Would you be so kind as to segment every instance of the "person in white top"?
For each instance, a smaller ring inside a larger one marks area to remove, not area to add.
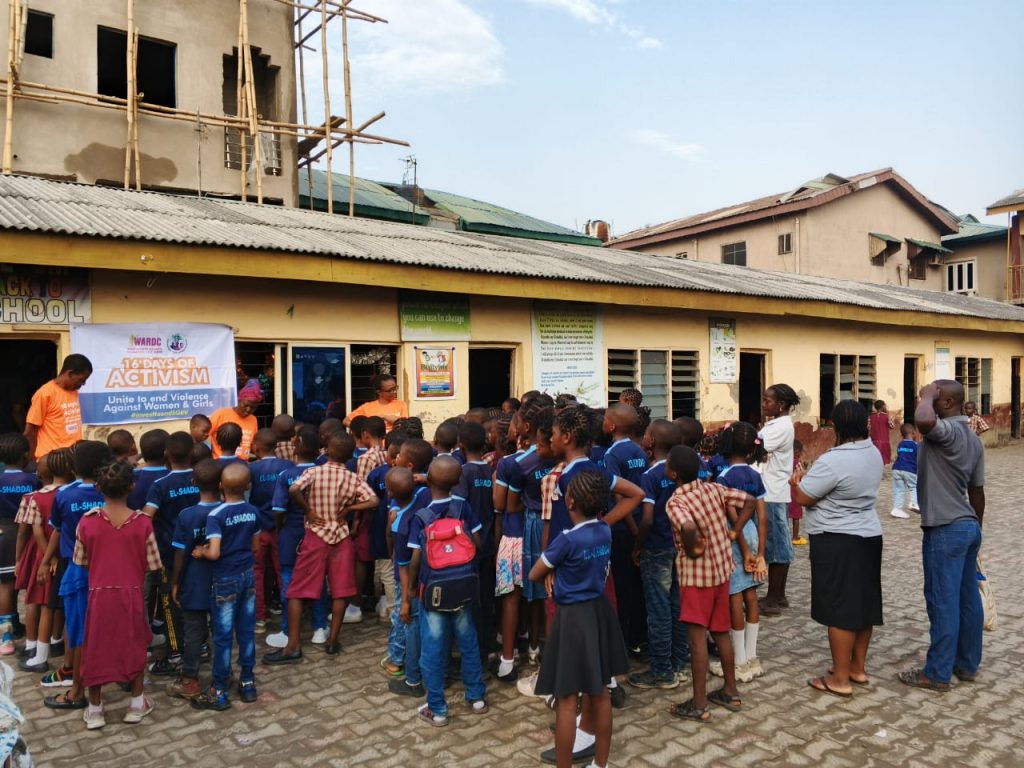
[[[765,423],[758,435],[768,456],[762,475],[766,491],[765,504],[768,519],[766,549],[766,558],[768,565],[768,590],[760,605],[762,613],[769,616],[778,615],[788,606],[785,590],[789,567],[794,555],[787,516],[788,505],[791,497],[789,482],[793,467],[794,426],[790,411],[800,403],[800,398],[790,386],[785,384],[773,384],[764,391],[761,402]]]

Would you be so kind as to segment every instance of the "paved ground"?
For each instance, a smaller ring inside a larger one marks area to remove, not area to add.
[[[740,688],[746,704],[741,714],[715,709],[709,724],[677,723],[665,713],[669,703],[689,696],[685,686],[671,692],[631,691],[627,709],[616,711],[611,764],[618,766],[1024,766],[1024,644],[1024,614],[1010,598],[1024,592],[1024,571],[1014,553],[1018,540],[1019,479],[1024,475],[1024,444],[989,452],[985,560],[998,600],[999,628],[985,636],[985,659],[977,684],[960,684],[946,696],[907,688],[895,681],[896,671],[922,663],[927,641],[927,624],[921,588],[920,533],[915,520],[899,521],[888,516],[889,490],[884,488],[879,502],[885,533],[884,576],[885,626],[876,632],[869,659],[873,684],[848,701],[813,692],[804,679],[825,669],[828,659],[824,630],[809,619],[807,548],[801,548],[790,578],[792,607],[785,617],[763,620],[759,646],[767,676]],[[385,626],[368,617],[365,623],[344,628],[345,653],[333,660],[308,646],[304,664],[286,669],[257,668],[260,702],[223,713],[199,713],[161,693],[162,679],[150,688],[158,710],[140,726],[120,724],[127,696],[115,688],[108,692],[108,726],[100,732],[86,732],[78,714],[54,713],[42,707],[35,676],[19,672],[14,692],[28,720],[23,732],[40,766],[160,766],[191,765],[300,766],[325,765],[536,766],[538,753],[553,743],[547,726],[551,716],[541,701],[519,697],[514,688],[489,683],[490,714],[469,715],[458,684],[452,689],[453,719],[448,729],[433,729],[416,721],[414,702],[389,695],[377,664],[383,649]]]

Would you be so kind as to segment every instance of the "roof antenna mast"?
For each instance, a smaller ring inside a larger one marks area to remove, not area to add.
[[[417,205],[416,201],[418,193],[417,160],[413,154],[399,159],[404,165],[402,184],[405,187],[412,186],[412,193],[409,198],[412,204],[412,210],[411,223],[415,224],[416,211]]]

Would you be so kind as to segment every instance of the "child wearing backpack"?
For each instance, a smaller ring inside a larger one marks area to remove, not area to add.
[[[487,710],[477,634],[473,619],[473,605],[477,598],[479,579],[474,566],[481,526],[469,504],[450,495],[462,476],[459,462],[449,456],[440,456],[431,463],[427,476],[432,502],[411,517],[408,546],[412,553],[409,569],[414,583],[418,580],[421,606],[421,667],[428,701],[418,709],[419,717],[437,728],[449,724],[448,707],[444,692],[447,653],[453,639],[460,649],[465,696],[473,714],[484,714]]]

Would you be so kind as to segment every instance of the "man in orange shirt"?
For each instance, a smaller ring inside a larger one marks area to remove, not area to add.
[[[242,441],[236,453],[238,457],[249,460],[251,444],[258,427],[257,419],[253,414],[256,408],[263,399],[263,392],[258,380],[253,378],[248,380],[238,393],[238,406],[221,408],[213,413],[210,417],[211,424],[210,437],[212,441],[212,452],[214,460],[220,458],[223,454],[216,438],[217,431],[224,423],[235,423],[242,429]]]
[[[85,383],[94,370],[88,358],[80,354],[70,354],[63,362],[59,375],[39,388],[33,396],[26,420],[25,436],[29,442],[31,456],[37,459],[55,449],[69,447],[82,439],[82,425],[78,391]]]
[[[408,417],[408,404],[404,401],[398,399],[398,383],[396,378],[389,374],[380,374],[376,379],[376,387],[379,399],[365,403],[348,415],[344,420],[344,426],[348,427],[353,419],[358,416],[370,417],[375,416],[384,419],[388,433],[396,420]]]

